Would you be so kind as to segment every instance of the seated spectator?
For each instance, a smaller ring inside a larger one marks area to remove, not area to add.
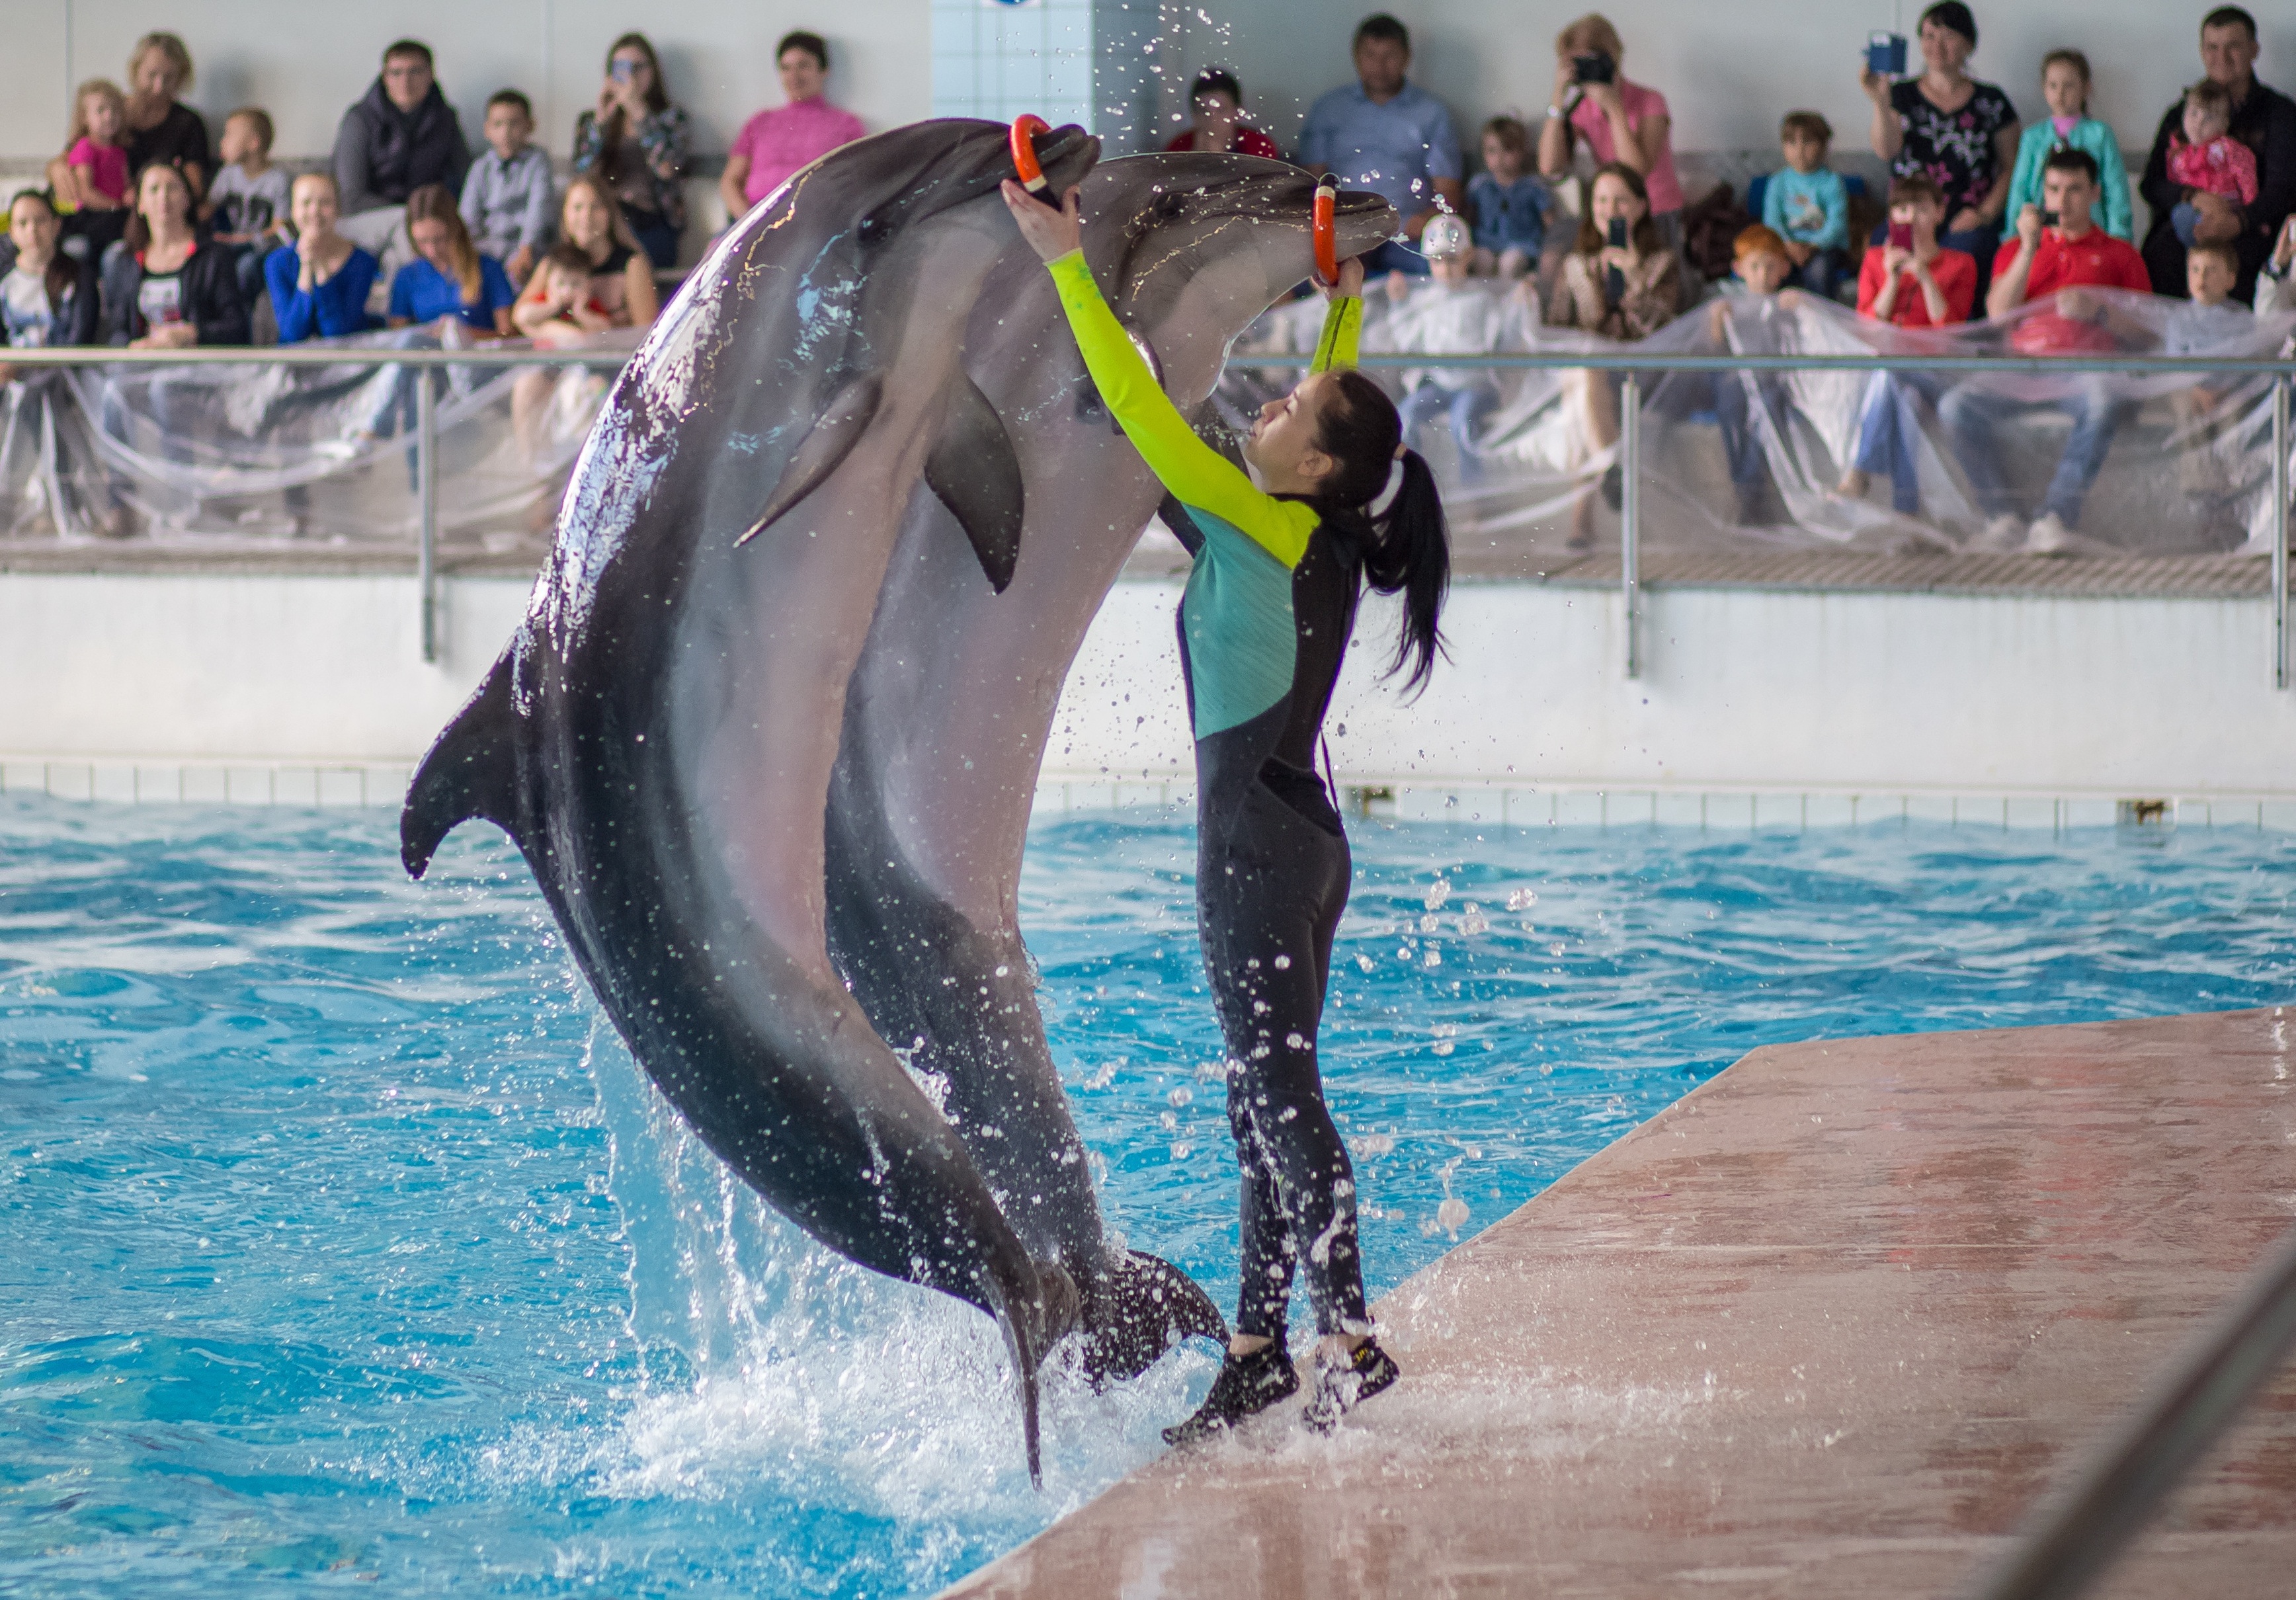
[[[2227,91],[2231,106],[2229,135],[2255,155],[2257,195],[2252,204],[2236,205],[2213,191],[2181,184],[2169,174],[2169,155],[2184,129],[2185,103],[2183,96],[2161,119],[2139,186],[2152,217],[2142,248],[2154,292],[2182,297],[2187,292],[2186,243],[2177,226],[2177,207],[2194,207],[2189,235],[2195,242],[2233,242],[2242,263],[2234,299],[2251,299],[2258,270],[2271,251],[2284,220],[2296,209],[2296,101],[2259,82],[2253,70],[2259,48],[2253,18],[2238,5],[2222,5],[2206,14],[2199,32],[2204,76]]]
[[[2243,144],[2229,136],[2231,102],[2227,90],[2205,78],[2186,90],[2183,106],[2183,136],[2171,135],[2167,165],[2169,177],[2191,193],[2210,193],[2236,209],[2253,204],[2258,192],[2256,156]],[[2171,209],[2171,226],[2188,250],[2194,245],[2201,214],[2196,204],[2190,199]]]
[[[29,189],[15,196],[9,208],[8,234],[14,250],[13,265],[0,279],[0,344],[21,349],[96,343],[99,301],[93,263],[70,256],[61,250],[62,221],[46,194]],[[14,369],[0,363],[0,384],[13,380]]]
[[[2168,355],[2221,353],[2254,333],[2254,315],[2229,299],[2240,269],[2237,252],[2227,241],[2194,244],[2187,249],[2188,302],[2172,311],[2163,332],[2162,352]],[[2189,499],[2223,500],[2231,486],[2215,447],[2230,425],[2218,411],[2234,384],[2220,376],[2171,396],[2177,423],[2177,482]]]
[[[101,273],[103,342],[135,349],[181,349],[197,345],[245,345],[250,339],[249,313],[240,294],[235,263],[227,248],[200,244],[193,218],[193,197],[183,171],[163,161],[143,169],[136,185],[135,207],[119,250],[111,252]]]
[[[1480,144],[1485,169],[1468,185],[1467,200],[1472,227],[1472,271],[1513,280],[1536,270],[1544,248],[1547,216],[1555,208],[1553,193],[1538,177],[1527,170],[1530,157],[1528,129],[1514,117],[1500,116],[1484,125]]]
[[[2004,216],[2013,217],[2040,199],[2043,163],[2051,150],[2063,144],[2087,152],[2098,163],[2102,194],[2097,220],[2108,234],[2133,242],[2132,210],[2128,182],[2117,135],[2110,126],[2088,114],[2092,82],[2087,57],[2079,50],[2058,49],[2043,57],[2042,90],[2050,116],[2025,128],[2020,142]]]
[[[606,318],[608,327],[647,327],[659,313],[659,297],[650,265],[619,214],[611,193],[593,175],[578,175],[570,183],[562,203],[558,226],[563,242],[581,250],[591,265],[585,300]],[[518,331],[530,335],[554,315],[540,309],[546,302],[545,286],[531,282],[512,313]]]
[[[1781,438],[1792,411],[1784,373],[1732,372],[1710,374],[1706,386],[1720,430],[1734,494],[1737,524],[1751,527],[1772,523],[1771,478],[1764,434]],[[1723,348],[1739,352],[1779,353],[1786,342],[1777,338],[1776,314],[1798,311],[1802,292],[1788,285],[1794,268],[1786,239],[1767,225],[1756,224],[1742,231],[1734,242],[1734,272],[1722,284],[1723,294],[1708,307],[1710,337]],[[1758,406],[1765,421],[1758,427],[1754,414]]]
[[[528,97],[516,89],[504,88],[489,98],[486,108],[485,136],[488,148],[472,164],[461,192],[460,211],[480,250],[502,260],[512,284],[523,284],[540,253],[550,244],[555,189],[548,154],[530,144],[535,123]]]
[[[1358,81],[1325,93],[1311,107],[1302,134],[1300,159],[1316,175],[1334,174],[1346,187],[1379,193],[1397,207],[1407,238],[1416,242],[1439,209],[1456,213],[1464,204],[1461,152],[1447,108],[1433,96],[1406,80],[1411,49],[1408,30],[1392,16],[1376,12],[1357,25],[1351,45]],[[1423,256],[1390,240],[1362,258],[1369,275],[1398,271],[1423,275],[1428,269]]]
[[[544,260],[537,273],[535,292],[522,299],[516,308],[517,327],[539,349],[577,348],[592,335],[609,331],[616,325],[612,316],[591,295],[592,261],[580,246],[569,242],[555,247]]]
[[[1816,111],[1789,112],[1781,124],[1781,146],[1787,167],[1770,175],[1765,188],[1763,225],[1779,237],[1788,257],[1790,284],[1824,298],[1832,298],[1836,285],[1847,270],[1849,190],[1841,178],[1825,165],[1833,133],[1829,123]]]
[[[775,59],[786,104],[758,111],[742,128],[727,155],[719,186],[730,221],[736,221],[794,174],[834,149],[865,135],[860,119],[828,103],[823,92],[830,59],[827,44],[818,34],[800,30],[784,35],[777,47]]]
[[[250,306],[264,284],[263,260],[283,239],[290,207],[290,175],[268,160],[274,135],[272,120],[261,109],[248,107],[234,111],[226,119],[218,151],[221,160],[201,213],[212,242],[233,249],[243,298]]]
[[[633,31],[616,40],[608,53],[605,79],[594,111],[585,111],[577,120],[571,164],[576,172],[599,176],[613,194],[630,230],[656,268],[674,267],[686,216],[680,182],[689,163],[690,131],[685,111],[669,101],[652,46],[644,35]]]
[[[125,144],[126,99],[118,87],[104,78],[81,83],[74,96],[74,110],[63,153],[48,164],[47,174],[55,204],[70,234],[86,240],[88,258],[100,262],[102,252],[123,235],[130,213],[133,183]]]
[[[264,267],[280,344],[296,343],[314,337],[340,338],[364,332],[373,325],[365,308],[381,267],[375,255],[357,247],[336,230],[339,214],[335,181],[330,173],[304,173],[294,180],[290,202],[296,240],[269,254]]]
[[[129,168],[137,173],[157,160],[181,170],[195,199],[215,170],[207,127],[198,113],[176,97],[193,81],[193,63],[183,39],[170,32],[150,32],[137,40],[129,58],[125,131]]]
[[[1963,0],[1939,0],[1922,14],[1918,33],[1924,70],[1919,78],[1893,82],[1866,67],[1860,83],[1874,104],[1870,139],[1874,153],[1889,163],[1892,176],[1929,176],[1946,195],[1948,217],[1942,240],[1944,247],[1968,254],[1979,264],[1980,293],[1997,242],[2019,144],[2019,119],[2008,97],[1997,86],[1971,79],[1964,70],[1979,37],[1975,20]]]
[[[347,111],[340,125],[332,158],[345,235],[381,256],[392,234],[404,224],[403,208],[417,189],[439,184],[458,193],[471,162],[458,119],[436,85],[430,47],[417,41],[402,38],[385,49],[381,74],[360,101]]]
[[[1892,180],[1886,243],[1867,249],[1861,267],[1857,300],[1859,316],[1907,329],[1942,327],[1966,322],[1975,299],[1977,265],[1965,252],[1945,249],[1939,235],[1946,213],[1943,192],[1925,175]],[[1934,404],[1943,386],[1924,373],[1875,372],[1867,383],[1852,464],[1838,484],[1836,493],[1851,499],[1863,498],[1874,473],[1887,473],[1891,479],[1893,508],[1908,517],[1919,512],[1920,498],[1914,445],[1921,434],[1919,405]]]
[[[2042,206],[2026,206],[2016,220],[2016,237],[1998,252],[1987,299],[1988,316],[2003,318],[2021,305],[2054,298],[2052,307],[2016,324],[2009,336],[2010,349],[2022,355],[2111,353],[2118,348],[2111,332],[2112,312],[2084,288],[2123,289],[2144,294],[2151,289],[2143,260],[2132,246],[2103,232],[2093,220],[2098,189],[2095,161],[2085,152],[2061,147],[2045,161]],[[2030,553],[2055,554],[2068,550],[2086,496],[2128,406],[2097,377],[2080,380],[2063,397],[2037,404],[2071,414],[2075,425],[2047,491],[2042,514],[2028,529],[2000,470],[1997,437],[2003,423],[2027,405],[1985,388],[1965,383],[1947,394],[1939,410],[1986,523],[1983,538],[1988,548],[2013,548],[2020,539]],[[2044,226],[2043,209],[2058,216],[2056,226]]]
[[[1669,251],[1681,253],[1684,196],[1676,172],[1670,137],[1670,111],[1663,94],[1627,78],[1623,72],[1624,45],[1615,28],[1599,13],[1589,13],[1567,25],[1556,38],[1557,72],[1539,143],[1539,171],[1552,182],[1564,176],[1571,170],[1574,142],[1583,138],[1597,163],[1625,166],[1642,180],[1660,241]]]
[[[1637,341],[1671,320],[1679,304],[1680,257],[1666,245],[1653,221],[1642,174],[1620,163],[1600,168],[1590,186],[1588,207],[1546,311],[1547,325],[1581,330],[1613,341]],[[1619,379],[1614,373],[1585,372],[1579,377],[1593,451],[1608,450],[1619,439]],[[1591,500],[1582,495],[1574,507],[1570,547],[1582,550],[1592,544],[1595,515]],[[1622,499],[1622,472],[1614,462],[1601,481],[1603,499],[1615,511]]]
[[[1190,92],[1194,122],[1164,146],[1168,152],[1200,151],[1244,154],[1275,160],[1283,160],[1281,151],[1267,135],[1243,119],[1241,84],[1233,74],[1221,68],[1208,68],[1198,75]]]
[[[2284,220],[2276,247],[2260,267],[2254,295],[2254,311],[2259,316],[2296,312],[2296,215]]]
[[[1496,349],[1505,329],[1506,299],[1492,286],[1475,286],[1469,278],[1473,246],[1460,218],[1439,215],[1422,234],[1422,249],[1431,268],[1426,282],[1401,273],[1389,275],[1385,288],[1393,308],[1385,324],[1391,348],[1398,351],[1445,355],[1486,354]],[[1402,375],[1406,392],[1399,409],[1406,442],[1419,449],[1421,436],[1439,414],[1447,415],[1464,483],[1480,482],[1483,464],[1476,437],[1484,419],[1499,403],[1500,396],[1490,373],[1436,367],[1407,371]]]
[[[514,293],[498,260],[479,251],[463,223],[453,193],[443,183],[419,187],[410,197],[406,208],[407,232],[418,258],[399,268],[391,282],[388,323],[394,328],[459,322],[481,340],[510,335]]]

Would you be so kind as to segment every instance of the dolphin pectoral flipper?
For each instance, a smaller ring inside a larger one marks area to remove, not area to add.
[[[782,473],[762,514],[735,542],[742,545],[759,534],[824,481],[860,439],[876,413],[882,397],[882,375],[873,370],[848,382],[832,396]]]
[[[519,816],[516,714],[511,688],[512,660],[507,652],[498,660],[478,691],[435,741],[411,781],[401,816],[402,861],[410,876],[421,879],[444,835],[461,822],[479,816],[495,822],[516,839]]]
[[[968,375],[960,371],[952,379],[943,424],[924,467],[925,482],[964,529],[992,587],[1001,595],[1011,583],[1016,567],[1024,510],[1023,474],[1013,442],[994,406]]]

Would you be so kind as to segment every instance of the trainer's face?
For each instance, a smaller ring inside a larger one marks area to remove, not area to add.
[[[1289,393],[1263,406],[1242,452],[1249,464],[1259,470],[1265,483],[1278,488],[1316,481],[1331,471],[1333,464],[1318,445],[1318,408],[1328,376],[1320,373],[1308,377]]]

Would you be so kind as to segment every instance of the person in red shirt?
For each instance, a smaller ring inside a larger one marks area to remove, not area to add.
[[[1859,316],[1911,330],[1965,323],[1973,302],[1978,275],[1976,260],[1966,252],[1943,248],[1938,235],[1946,216],[1944,193],[1924,174],[1895,178],[1890,188],[1890,242],[1866,250],[1860,271],[1857,304]],[[1868,384],[1861,411],[1856,455],[1835,491],[1848,499],[1862,499],[1874,472],[1890,476],[1894,510],[1909,517],[1919,511],[1917,468],[1913,447],[1920,434],[1919,405],[1936,402],[1941,386],[1925,374],[1876,372]]]
[[[1989,548],[2013,548],[2021,531],[2027,552],[2054,554],[2069,549],[2083,501],[2130,406],[2112,393],[2102,375],[2091,375],[2054,398],[2029,402],[1972,383],[1948,394],[1939,410],[1987,522],[1981,542]],[[2017,237],[1997,252],[1987,299],[1988,316],[2003,319],[2021,305],[2051,302],[2011,326],[2009,349],[2028,356],[2118,350],[2110,306],[2086,290],[2095,287],[2151,293],[2150,276],[2136,249],[2097,226],[2092,215],[2100,192],[2095,160],[2084,151],[2061,145],[2043,166],[2043,209],[2028,203],[2016,220]],[[2075,424],[2047,489],[2042,515],[2026,529],[2001,471],[1996,439],[2004,423],[2032,404],[2070,414]]]
[[[1275,160],[1283,159],[1279,148],[1265,132],[1242,120],[1242,91],[1236,77],[1221,68],[1209,68],[1196,78],[1190,94],[1195,122],[1165,146],[1168,152],[1210,151],[1250,155]]]

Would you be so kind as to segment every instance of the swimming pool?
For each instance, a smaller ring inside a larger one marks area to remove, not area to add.
[[[591,1007],[513,851],[482,827],[456,835],[424,885],[399,876],[387,815],[96,808],[0,799],[0,1588],[18,1594],[258,1592],[873,1596],[926,1592],[1018,1541],[1144,1459],[1210,1378],[1210,1358],[1192,1353],[1108,1398],[1056,1378],[1047,1396],[1046,1492],[1029,1490],[1001,1350],[985,1317],[828,1259],[768,1217],[685,1139]],[[1357,1153],[1373,1285],[1390,1286],[1759,1043],[1828,1035],[2079,1021],[2286,1000],[2292,841],[2256,832],[2015,833],[1895,824],[1801,834],[1358,825],[1357,897],[1342,931],[1325,1042],[1335,1110]],[[1115,1224],[1233,1300],[1232,1174],[1192,926],[1187,827],[1160,817],[1062,820],[1037,829],[1022,897],[1052,1034]]]

